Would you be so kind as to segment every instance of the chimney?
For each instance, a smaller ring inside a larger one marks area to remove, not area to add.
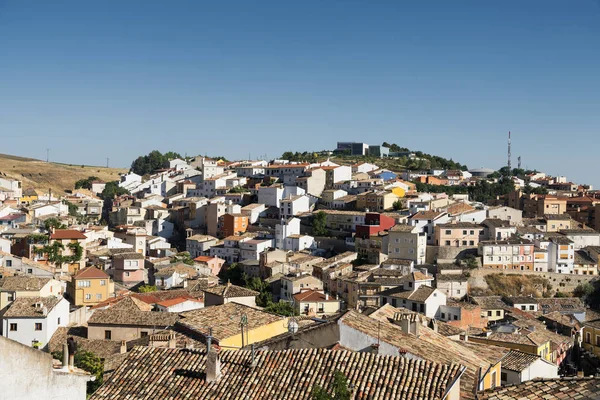
[[[329,294],[327,294],[329,293],[325,294],[325,299],[326,301],[329,300]]]
[[[218,381],[221,375],[220,364],[220,359],[219,354],[215,349],[209,348],[206,358],[206,383],[214,382]]]
[[[127,352],[127,348],[126,341],[124,340],[122,340],[120,346],[120,354],[125,354]]]
[[[169,333],[168,346],[171,350],[172,349],[176,348],[176,336],[174,332]]]
[[[43,306],[42,308],[42,312],[43,316],[47,316],[48,314],[48,310],[46,306]]]
[[[438,325],[436,320],[434,319],[433,318],[430,322],[430,327],[433,331],[437,333],[438,331]]]

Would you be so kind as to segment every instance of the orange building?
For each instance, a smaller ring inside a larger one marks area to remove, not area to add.
[[[221,229],[221,233],[223,237],[227,237],[246,232],[249,224],[248,216],[241,214],[225,214],[219,219],[222,219]]]

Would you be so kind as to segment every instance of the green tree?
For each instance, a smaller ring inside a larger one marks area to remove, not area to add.
[[[76,351],[74,359],[74,366],[86,371],[95,377],[96,379],[87,383],[87,390],[86,390],[88,397],[92,394],[101,386],[103,382],[104,364],[101,358],[100,358],[91,352],[85,351]],[[52,356],[56,359],[62,361],[63,352],[52,352]]]
[[[272,304],[273,297],[271,292],[270,285],[259,278],[255,277],[251,278],[244,274],[245,287],[252,290],[259,292],[259,294],[256,299],[256,304],[261,307],[267,307],[271,302]]]
[[[591,283],[587,282],[583,283],[581,283],[574,289],[573,294],[576,297],[580,298],[585,302],[589,304],[590,304],[589,300],[594,293],[595,292],[595,288]]]
[[[124,188],[120,187],[116,181],[112,181],[106,183],[105,187],[101,193],[99,197],[106,201],[111,200],[116,196],[125,195],[130,193]]]
[[[313,216],[312,225],[313,231],[313,235],[318,236],[329,236],[329,231],[327,228],[327,215],[324,211],[320,211]]]
[[[52,228],[57,229],[65,229],[68,227],[67,226],[61,223],[57,218],[53,217],[47,219],[44,223],[44,227],[46,231],[50,231]]]
[[[60,241],[56,241],[51,244],[49,244],[37,249],[38,253],[42,255],[46,253],[47,260],[52,263],[56,264],[58,266],[62,265],[65,261],[65,259],[62,255],[62,251],[64,250],[64,246]]]
[[[143,285],[138,288],[139,293],[147,293],[154,292],[158,290],[156,286],[148,285]]]
[[[351,394],[347,378],[341,371],[337,370],[334,373],[333,390],[333,394],[331,395],[323,388],[318,385],[313,385],[312,396],[312,400],[348,400],[351,398]]]
[[[236,285],[244,285],[243,272],[242,268],[238,263],[233,263],[226,267],[221,269],[218,276],[221,280],[225,282],[229,282]]]
[[[189,252],[185,251],[186,252],[181,252],[171,257],[171,264],[179,263],[183,263],[188,265],[192,265],[195,263],[194,262]]]
[[[397,211],[403,209],[403,204],[401,200],[398,200],[394,202],[392,206],[393,206],[393,210]]]
[[[75,189],[79,189],[81,188],[91,190],[92,188],[92,182],[99,180],[99,178],[94,176],[90,176],[90,177],[76,181],[74,187]]]
[[[280,301],[276,303],[271,302],[263,309],[268,312],[269,312],[283,316],[292,316],[297,315],[296,311],[291,303],[283,301]]]

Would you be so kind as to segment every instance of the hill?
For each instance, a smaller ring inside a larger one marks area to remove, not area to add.
[[[22,184],[23,191],[28,188],[33,188],[41,192],[46,192],[50,187],[55,194],[62,194],[67,190],[72,190],[77,180],[95,176],[106,182],[111,181],[119,180],[119,174],[128,172],[124,169],[100,167],[96,166],[87,166],[56,163],[43,161],[34,159],[10,155],[0,154],[0,174],[4,177],[20,180]]]

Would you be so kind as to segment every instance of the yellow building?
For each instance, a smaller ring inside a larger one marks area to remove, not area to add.
[[[72,303],[76,306],[93,306],[108,299],[114,291],[114,284],[106,273],[94,267],[87,267],[73,276],[71,281],[67,283],[67,293]]]
[[[21,204],[29,205],[33,202],[39,199],[38,193],[32,188],[29,188],[24,191],[23,191],[22,195],[20,199]]]
[[[367,210],[374,212],[382,212],[392,210],[394,203],[400,198],[396,194],[386,191],[371,191],[369,192],[365,192],[357,195],[357,208],[363,210]]]
[[[583,330],[583,344],[584,349],[600,357],[600,319],[591,321],[584,323]]]
[[[469,336],[469,341],[508,348],[518,350],[525,353],[539,356],[548,361],[552,362],[552,354],[550,341],[535,332],[535,331],[528,334],[512,333],[494,333],[487,337]]]
[[[213,306],[182,313],[180,319],[176,325],[191,336],[203,341],[211,334],[213,342],[227,349],[238,349],[253,343],[262,341],[284,333],[288,332],[288,318],[262,311],[252,307],[232,302],[217,306]],[[212,328],[212,333],[208,330]]]

